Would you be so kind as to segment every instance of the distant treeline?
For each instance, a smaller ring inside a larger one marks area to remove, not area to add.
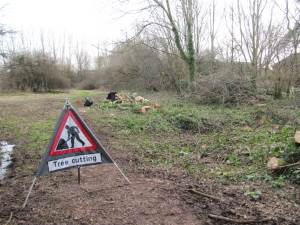
[[[283,1],[251,0],[242,4],[238,1],[229,6],[224,12],[226,20],[222,21],[222,32],[217,28],[216,15],[221,12],[214,0],[208,5],[200,7],[199,2],[194,0],[182,1],[152,1],[145,1],[144,14],[148,11],[151,15],[149,21],[136,26],[136,35],[116,44],[112,50],[99,51],[106,46],[96,46],[99,54],[93,59],[87,51],[80,47],[62,44],[58,47],[54,42],[45,42],[45,37],[41,35],[41,43],[39,48],[32,49],[25,46],[10,48],[4,57],[0,80],[1,89],[11,89],[37,91],[47,91],[55,89],[74,88],[93,89],[103,87],[111,89],[138,89],[158,91],[163,90],[173,90],[179,93],[188,93],[193,95],[202,102],[213,103],[237,103],[260,93],[271,94],[276,98],[291,94],[294,87],[300,84],[299,57],[298,51],[300,36],[299,9],[291,6],[291,1]],[[273,15],[275,8],[277,13],[277,20],[273,19]],[[7,46],[19,46],[12,41]]]

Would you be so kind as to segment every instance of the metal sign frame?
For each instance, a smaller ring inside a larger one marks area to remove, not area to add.
[[[25,208],[27,204],[30,195],[38,176],[42,176],[49,173],[48,161],[49,163],[52,160],[63,159],[69,157],[74,157],[78,156],[83,155],[101,154],[101,161],[99,162],[85,165],[81,165],[77,166],[78,170],[78,184],[80,184],[80,166],[86,166],[105,163],[113,163],[115,167],[121,174],[128,183],[129,184],[131,183],[127,177],[122,171],[114,160],[110,156],[105,150],[103,146],[85,122],[80,116],[78,112],[74,109],[67,99],[62,112],[56,125],[49,144],[41,162],[37,172],[33,179],[27,195],[23,204],[21,208]],[[65,114],[68,110],[72,110],[72,111],[87,132],[96,144],[96,150],[86,151],[80,152],[80,151],[68,154],[59,155],[57,156],[53,156],[49,155],[54,142],[54,139],[58,130],[61,125],[62,120]],[[52,172],[54,172],[62,170],[76,167],[76,165],[70,167],[56,170]]]
[[[62,111],[58,121],[53,132],[51,140],[44,155],[38,170],[36,176],[42,176],[49,173],[63,170],[75,167],[82,166],[86,166],[105,163],[113,163],[113,161],[109,155],[105,150],[103,146],[79,114],[72,106],[69,102],[66,102],[65,106]],[[80,124],[94,144],[95,144],[96,148],[92,148],[80,151],[74,151],[66,150],[64,154],[62,150],[62,154],[54,154],[51,152],[55,146],[58,131],[63,125],[63,121],[70,111],[74,115],[76,119]],[[60,159],[63,163],[62,159],[67,158],[75,158],[79,156],[86,155],[93,155],[97,153],[98,155],[100,152],[101,160],[93,163],[79,164],[74,163],[66,167],[62,167],[58,169],[52,170],[49,169],[49,162],[59,162]]]

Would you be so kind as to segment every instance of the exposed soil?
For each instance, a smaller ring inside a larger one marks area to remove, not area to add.
[[[240,221],[257,220],[268,218],[273,218],[266,222],[256,224],[275,224],[279,225],[286,224],[300,224],[300,209],[289,198],[297,199],[297,204],[300,204],[300,190],[290,185],[282,190],[282,195],[278,194],[274,195],[267,187],[263,188],[260,184],[259,188],[262,192],[262,198],[252,202],[244,193],[245,186],[237,185],[222,184],[212,180],[196,180],[189,177],[181,171],[176,169],[168,170],[158,167],[145,166],[133,155],[131,151],[119,143],[118,148],[108,148],[109,144],[119,139],[107,131],[97,130],[97,135],[114,159],[129,177],[132,184],[128,184],[114,166],[108,164],[81,168],[81,184],[77,185],[77,170],[73,169],[55,173],[38,179],[25,209],[20,209],[23,203],[33,177],[26,176],[22,177],[15,175],[13,167],[9,176],[0,183],[0,224],[47,224],[85,224],[122,225],[129,224],[144,225],[160,224],[169,225],[184,224],[188,225],[237,224],[209,218],[209,214],[220,215]],[[220,201],[214,199],[197,195],[189,192],[192,187],[222,200]],[[15,160],[19,163],[23,160],[19,154]],[[92,125],[92,120],[87,122]],[[40,113],[45,114],[47,110]]]
[[[119,151],[110,149],[110,153],[128,175],[131,184],[127,183],[113,165],[105,165],[85,167],[81,168],[81,184],[77,185],[77,169],[54,173],[49,176],[39,178],[30,198],[26,209],[20,210],[32,178],[28,177],[16,179],[12,177],[1,185],[0,198],[1,205],[0,210],[0,223],[5,223],[13,212],[10,224],[111,224],[164,224],[168,225],[185,224],[191,225],[195,224],[232,224],[218,221],[208,218],[209,213],[235,218],[239,220],[254,219],[262,219],[267,217],[274,216],[274,220],[263,224],[299,224],[299,220],[292,210],[289,216],[283,205],[278,205],[279,199],[274,199],[266,194],[264,201],[253,202],[248,200],[243,194],[239,186],[218,186],[211,181],[202,182],[192,185],[193,181],[186,177],[178,171],[167,172],[161,169],[146,167],[140,167],[130,152]],[[195,195],[187,191],[191,187],[223,199],[224,203],[207,198]],[[109,138],[101,136],[103,141],[107,142]],[[266,201],[275,207],[266,206]]]
[[[23,210],[19,210],[30,183],[30,178],[28,177],[15,180],[12,178],[2,185],[0,194],[1,198],[1,206],[0,217],[2,224],[10,217],[10,213],[13,212],[11,224],[146,224],[203,224],[192,211],[190,206],[183,201],[181,197],[180,191],[173,181],[154,177],[150,178],[145,177],[143,173],[134,172],[134,169],[129,169],[130,157],[126,157],[124,153],[119,155],[114,151],[112,154],[117,161],[121,162],[120,166],[127,171],[132,184],[128,184],[113,165],[106,165],[85,167],[81,168],[81,185],[77,184],[77,169],[56,173],[45,177],[39,178],[31,196],[27,207]]]

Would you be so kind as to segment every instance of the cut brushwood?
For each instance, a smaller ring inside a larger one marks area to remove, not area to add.
[[[119,94],[115,95],[117,96],[119,100],[123,103],[127,102],[132,103],[134,102],[133,98],[132,98],[126,94]]]
[[[285,165],[279,167],[278,169],[283,169],[292,167],[296,166],[300,166],[300,161],[298,161],[298,162]]]
[[[188,189],[188,191],[194,194],[200,195],[200,196],[208,198],[221,202],[223,202],[223,199],[219,198],[216,197],[202,192],[198,191],[194,189]]]
[[[268,222],[273,220],[272,218],[268,218],[257,220],[241,220],[233,219],[226,217],[218,215],[210,214],[209,213],[208,217],[214,219],[221,220],[232,223],[241,224],[250,224],[261,223]]]

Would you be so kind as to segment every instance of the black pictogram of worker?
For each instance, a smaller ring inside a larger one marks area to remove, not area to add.
[[[66,125],[65,128],[67,129],[68,135],[68,140],[71,140],[71,148],[74,148],[74,141],[75,139],[81,143],[83,147],[85,144],[85,143],[79,136],[80,131],[79,131],[78,127],[74,126],[69,127],[71,126]]]

